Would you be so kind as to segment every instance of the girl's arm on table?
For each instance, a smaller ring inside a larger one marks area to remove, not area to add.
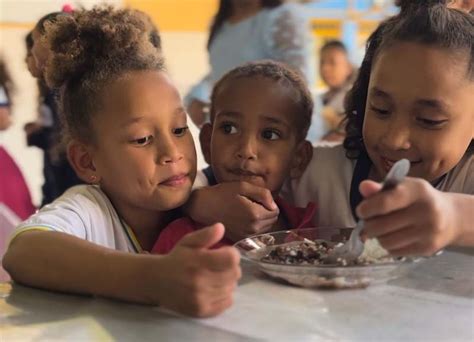
[[[67,234],[56,232],[30,231],[22,233],[13,240],[3,260],[3,265],[15,281],[26,285],[65,292],[96,295],[145,304],[160,305],[184,314],[201,317],[216,315],[232,305],[232,293],[240,276],[239,257],[238,252],[232,247],[223,248],[216,250],[206,250],[221,239],[224,232],[222,225],[216,225],[191,234],[182,239],[169,255],[161,256],[146,254],[134,254],[108,249]]]

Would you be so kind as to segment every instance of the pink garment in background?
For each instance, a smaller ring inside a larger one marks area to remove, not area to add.
[[[32,203],[31,196],[23,176],[18,166],[12,158],[3,147],[0,146],[0,203],[4,204],[9,208],[22,220],[24,220],[34,213],[36,209]]]

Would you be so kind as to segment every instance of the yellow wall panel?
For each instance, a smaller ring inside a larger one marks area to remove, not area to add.
[[[218,0],[124,0],[126,6],[144,11],[150,15],[161,31],[207,31],[211,21],[217,10],[218,4]]]

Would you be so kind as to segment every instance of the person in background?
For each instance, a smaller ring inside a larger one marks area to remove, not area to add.
[[[287,64],[302,74],[310,87],[314,84],[313,56],[309,22],[300,5],[293,3],[284,4],[282,0],[220,0],[218,11],[211,26],[207,46],[209,54],[210,72],[197,85],[193,86],[185,98],[185,105],[192,120],[199,127],[209,120],[209,107],[211,91],[215,82],[231,69],[246,62],[264,59],[276,60]]]
[[[0,216],[4,218],[11,218],[7,221],[12,224],[21,219],[22,220],[33,214],[36,209],[33,204],[30,193],[24,178],[18,166],[7,150],[0,145],[0,204],[3,205],[0,209]],[[12,103],[11,99],[13,87],[13,83],[3,59],[0,59],[0,133],[8,129],[11,124],[11,113]],[[9,229],[5,221],[0,228],[3,232]],[[4,240],[0,240],[0,249],[3,245]]]
[[[70,187],[81,183],[70,165],[64,152],[58,148],[60,140],[60,122],[56,100],[57,95],[57,91],[46,86],[44,79],[44,72],[49,51],[47,46],[43,38],[46,26],[54,24],[58,17],[71,15],[63,12],[54,12],[44,16],[40,19],[31,33],[26,37],[27,53],[26,62],[31,75],[37,79],[40,92],[40,100],[38,120],[37,121],[26,124],[24,128],[26,133],[28,145],[40,148],[44,152],[43,163],[44,161],[43,169],[44,183],[42,187],[42,199],[41,206],[50,203]]]
[[[322,114],[327,132],[323,139],[333,141],[342,141],[344,137],[344,129],[341,124],[344,117],[344,99],[346,94],[352,85],[354,74],[354,68],[350,62],[347,50],[343,43],[337,40],[333,40],[325,43],[320,50],[320,74],[322,79],[328,88],[326,92],[321,95],[321,100],[323,107]]]

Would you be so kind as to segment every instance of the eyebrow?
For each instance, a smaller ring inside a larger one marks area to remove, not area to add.
[[[142,115],[143,116],[137,116],[133,117],[126,121],[121,125],[124,127],[129,126],[139,122],[145,119],[146,117]],[[179,107],[174,110],[174,115],[177,115],[182,114],[186,115],[186,111],[185,111],[184,107]]]
[[[263,115],[261,120],[270,123],[282,125],[290,128],[290,124],[285,121],[270,115]],[[228,111],[217,112],[215,118],[220,117],[236,118],[240,118],[244,115],[240,112]]]
[[[424,107],[433,109],[447,116],[449,116],[448,106],[444,101],[436,99],[418,99],[415,104],[421,107]]]
[[[421,98],[416,100],[415,103],[416,106],[428,108],[433,109],[439,112],[444,115],[449,116],[449,109],[448,111],[449,106],[443,101],[438,99],[425,99]],[[374,87],[370,89],[372,97],[373,96],[381,97],[387,99],[392,99],[391,95],[377,87]]]
[[[386,92],[377,87],[372,87],[370,90],[371,95],[374,96],[380,97],[388,99],[391,99],[391,96]]]
[[[285,127],[290,127],[290,124],[285,121],[278,118],[271,116],[265,115],[262,117],[264,121],[275,124],[280,125],[287,126]]]

